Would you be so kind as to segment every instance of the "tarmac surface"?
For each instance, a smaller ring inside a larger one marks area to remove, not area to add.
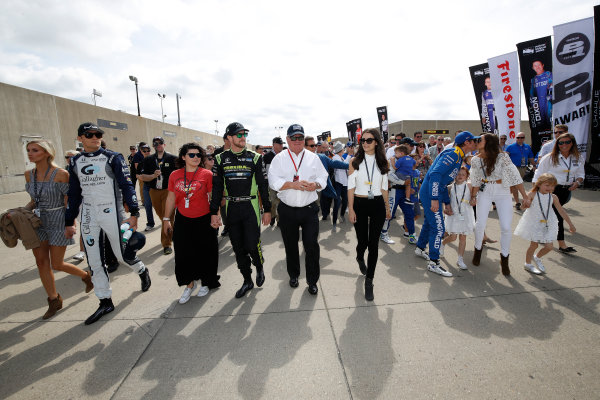
[[[262,288],[255,288],[240,300],[233,297],[242,282],[228,238],[220,239],[220,270],[222,287],[201,298],[195,297],[182,306],[177,302],[182,291],[175,282],[173,255],[163,256],[158,228],[148,234],[147,246],[139,253],[151,273],[152,287],[142,294],[139,279],[124,264],[110,276],[116,310],[91,326],[82,323],[99,305],[94,293],[85,294],[80,279],[57,271],[56,284],[65,306],[51,320],[41,321],[47,304],[32,253],[20,245],[13,249],[0,245],[0,399],[193,399],[504,399],[508,398],[581,399],[600,398],[600,233],[599,192],[577,190],[566,208],[578,230],[575,235],[567,234],[567,242],[579,250],[572,256],[553,251],[543,259],[549,273],[542,276],[531,275],[522,268],[528,243],[513,235],[510,260],[512,274],[508,279],[500,274],[499,243],[486,246],[480,268],[470,265],[474,239],[469,236],[465,258],[470,270],[462,271],[456,267],[456,244],[447,246],[444,261],[455,277],[444,278],[426,271],[426,262],[414,256],[414,247],[400,236],[400,218],[392,223],[391,233],[396,245],[380,243],[379,260],[374,282],[375,302],[364,301],[364,280],[355,261],[355,232],[347,221],[332,234],[330,221],[321,222],[321,277],[317,296],[308,294],[303,269],[298,289],[289,288],[281,232],[276,228],[263,228],[266,282]],[[25,192],[0,196],[0,210],[22,205],[28,200]],[[492,210],[487,230],[489,237],[499,239],[498,215]],[[67,258],[78,252],[78,245],[67,248]],[[190,262],[202,262],[202,244],[198,245],[198,257]],[[144,212],[138,226],[145,227]],[[519,222],[516,211],[512,229]]]

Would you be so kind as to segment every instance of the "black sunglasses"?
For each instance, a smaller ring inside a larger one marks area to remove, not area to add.
[[[424,147],[426,147],[425,144],[419,144],[418,147],[426,148]]]
[[[215,158],[211,155],[208,155],[206,158],[206,160],[211,161],[215,160],[213,159]]]
[[[153,142],[153,147],[157,147],[157,146],[165,144],[163,143],[165,142],[160,142],[156,141],[158,142]]]
[[[295,136],[290,136],[290,140],[293,141],[302,141],[304,140],[304,136],[302,135],[299,135]]]
[[[97,137],[95,138],[100,139],[103,137],[103,133],[99,132],[85,132],[83,135],[85,138],[90,139],[93,137]]]
[[[150,153],[150,150],[142,150],[142,153]]]
[[[525,139],[525,137],[516,137],[516,139]]]
[[[317,145],[315,144],[311,144],[306,146],[312,148],[317,147]]]
[[[554,134],[561,134],[565,133],[565,131],[554,131]]]
[[[373,138],[366,138],[368,139],[361,138],[360,141],[360,143],[364,143],[371,144],[376,140]]]
[[[187,153],[186,156],[190,158],[194,158],[196,157],[201,158],[201,153]]]
[[[558,145],[561,145],[570,144],[573,142],[570,140],[565,140],[563,141],[558,141]]]

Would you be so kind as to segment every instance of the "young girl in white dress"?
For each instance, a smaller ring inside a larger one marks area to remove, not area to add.
[[[466,236],[474,232],[475,220],[473,208],[469,203],[471,198],[471,185],[467,181],[469,174],[467,168],[462,167],[459,171],[453,184],[449,186],[450,196],[450,202],[452,210],[452,215],[445,215],[445,225],[446,231],[449,235],[442,242],[442,247],[439,254],[443,256],[443,246],[456,240],[458,234],[459,241],[457,266],[461,269],[466,271],[467,267],[463,260],[466,244]]]
[[[528,195],[531,205],[523,214],[514,232],[515,234],[531,241],[526,253],[526,261],[524,269],[534,274],[541,274],[547,272],[540,259],[553,249],[553,242],[556,238],[558,233],[558,219],[551,205],[553,205],[569,226],[569,232],[574,233],[576,229],[563,207],[560,204],[557,196],[552,193],[557,183],[555,176],[549,173],[544,173],[538,179],[530,193]],[[539,244],[543,244],[543,248],[534,255],[535,251]],[[532,264],[532,259],[535,264]]]

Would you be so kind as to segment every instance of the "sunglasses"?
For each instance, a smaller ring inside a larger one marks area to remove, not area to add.
[[[310,144],[306,146],[312,148],[317,147],[317,145],[315,144]]]
[[[142,150],[142,153],[150,153],[150,150]]]
[[[565,140],[563,141],[558,141],[558,145],[565,145],[570,144],[573,142],[570,140]]]
[[[373,138],[366,138],[368,139],[361,138],[360,141],[360,143],[364,143],[371,144],[376,140]]]
[[[186,156],[190,158],[193,158],[198,157],[200,159],[202,157],[200,153],[187,153]]]
[[[246,137],[248,136],[248,132],[240,132],[242,133],[238,133],[231,136],[236,136],[238,138]]]
[[[426,147],[423,143],[423,145],[418,145],[417,147],[425,148]]]
[[[153,142],[153,147],[158,147],[156,146],[162,145],[165,143],[163,142]]]
[[[516,139],[525,139],[525,137],[516,137]]]
[[[85,138],[90,139],[94,137],[98,139],[100,139],[103,137],[103,133],[99,132],[85,132],[83,135]]]
[[[554,134],[561,134],[565,133],[565,131],[554,131]]]
[[[215,160],[213,159],[215,158],[211,155],[210,155],[206,157],[206,160],[211,161]]]
[[[303,135],[300,135],[296,136],[291,136],[289,137],[291,141],[302,141],[304,140],[304,136]]]

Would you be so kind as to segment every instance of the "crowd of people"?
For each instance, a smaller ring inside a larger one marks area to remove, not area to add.
[[[36,232],[39,243],[32,249],[49,305],[44,320],[61,309],[63,300],[55,288],[53,270],[60,270],[82,278],[87,293],[94,289],[101,305],[84,323],[91,324],[114,310],[109,279],[110,265],[124,263],[139,275],[143,292],[152,286],[148,268],[136,254],[145,244],[145,235],[136,229],[140,206],[135,192],[138,181],[147,218],[146,233],[155,229],[154,211],[162,223],[160,233],[164,256],[174,252],[176,282],[183,290],[179,303],[186,303],[194,293],[202,297],[220,286],[218,232],[223,224],[222,236],[228,235],[242,279],[236,298],[265,283],[264,258],[261,241],[261,224],[281,231],[290,288],[298,288],[301,271],[298,240],[304,244],[307,291],[316,296],[320,271],[319,231],[331,214],[333,235],[339,223],[351,222],[356,234],[356,261],[363,276],[365,300],[374,301],[374,280],[380,242],[395,245],[389,231],[399,207],[404,218],[400,226],[408,243],[415,246],[415,255],[426,260],[428,271],[450,278],[453,274],[442,261],[445,245],[458,239],[458,269],[468,269],[465,257],[467,235],[475,238],[471,265],[480,265],[486,237],[485,231],[492,208],[497,211],[500,228],[500,271],[508,276],[514,212],[524,210],[514,234],[530,241],[523,268],[533,274],[547,273],[542,261],[557,239],[561,253],[577,252],[565,243],[564,220],[573,234],[576,230],[563,207],[574,191],[584,183],[584,162],[566,125],[556,125],[554,141],[545,144],[539,157],[535,157],[520,132],[514,145],[505,146],[501,136],[457,131],[452,139],[431,135],[426,144],[420,131],[411,138],[400,132],[384,143],[378,129],[365,129],[357,143],[328,142],[306,135],[301,124],[289,125],[285,139],[274,137],[271,150],[264,152],[260,145],[253,150],[247,146],[248,129],[238,122],[228,125],[220,148],[186,142],[175,155],[167,152],[164,139],[155,136],[151,146],[143,142],[131,147],[127,162],[120,154],[104,148],[102,129],[91,123],[80,124],[77,134],[83,148],[67,152],[65,170],[55,164],[55,149],[48,140],[36,140],[27,145],[27,155],[36,168],[25,173],[26,189],[32,201],[11,214],[16,225],[20,213],[42,221]],[[81,251],[74,258],[87,258],[90,272],[64,261],[66,246],[73,244],[79,221]],[[533,171],[533,189],[526,193],[522,176]],[[415,222],[423,215],[419,233]]]

